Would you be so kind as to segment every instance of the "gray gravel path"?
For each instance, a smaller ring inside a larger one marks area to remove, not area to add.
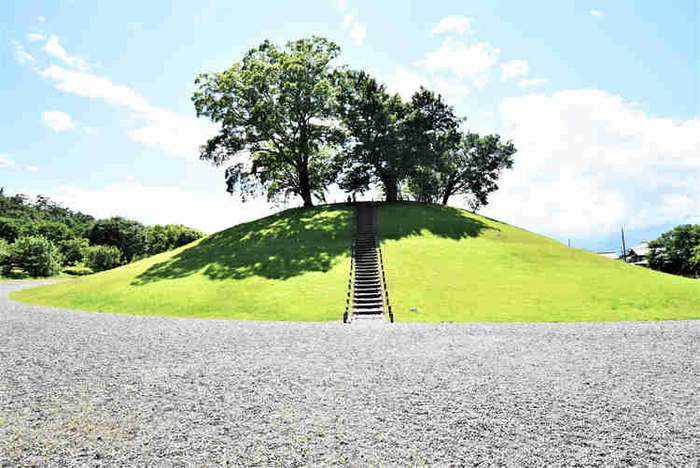
[[[328,466],[502,465],[523,466],[699,466],[700,458],[700,321],[593,324],[477,324],[281,323],[201,320],[129,316],[57,310],[19,304],[7,299],[7,293],[28,284],[0,283],[0,466],[34,465],[59,466]]]

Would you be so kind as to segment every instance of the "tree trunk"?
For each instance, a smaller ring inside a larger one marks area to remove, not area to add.
[[[300,194],[302,198],[304,203],[303,207],[312,207],[313,205],[311,190],[308,171],[304,169],[300,171],[299,176]]]
[[[396,202],[398,197],[398,188],[396,180],[393,178],[389,178],[384,181],[386,196],[386,202]]]
[[[455,189],[456,179],[454,175],[450,175],[445,186],[443,195],[442,196],[442,203],[443,205],[447,205],[448,200],[451,195],[453,194],[453,190]]]
[[[442,203],[443,205],[447,205],[450,195],[449,191],[445,191],[442,198]]]

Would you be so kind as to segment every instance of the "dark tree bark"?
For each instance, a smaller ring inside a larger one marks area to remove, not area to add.
[[[302,169],[299,174],[299,186],[300,194],[303,200],[303,207],[312,207],[313,205],[311,189],[308,171],[304,169]]]
[[[398,198],[398,185],[396,179],[391,177],[386,177],[388,178],[382,179],[382,181],[385,187],[386,197],[386,202],[396,202]]]

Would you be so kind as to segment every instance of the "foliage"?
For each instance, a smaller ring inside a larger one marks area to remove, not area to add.
[[[33,203],[25,194],[5,195],[4,189],[0,188],[0,239],[12,244],[18,237],[37,236],[44,236],[60,249],[63,266],[73,266],[83,261],[83,252],[90,244],[91,235],[94,244],[107,244],[114,245],[123,250],[121,257],[126,261],[178,247],[202,237],[202,233],[194,229],[181,225],[169,225],[153,227],[163,235],[151,236],[154,240],[153,245],[149,245],[148,230],[138,222],[117,218],[96,221],[92,216],[70,210],[44,196],[39,195]]]
[[[467,195],[467,200],[471,208],[475,211],[488,204],[488,195],[498,189],[497,182],[503,170],[512,168],[513,162],[512,157],[516,150],[512,142],[501,143],[499,135],[489,135],[482,137],[475,133],[468,133],[462,137],[459,146],[443,153],[436,166],[415,173],[410,180],[410,186],[411,190],[419,201],[435,202],[439,200],[446,205],[450,197],[454,195]]]
[[[5,269],[19,268],[25,271],[32,277],[41,277],[52,276],[56,274],[60,271],[60,265],[61,257],[59,251],[52,242],[42,236],[28,236],[19,238],[11,245],[9,259],[5,264]]]
[[[147,251],[147,242],[146,229],[144,225],[137,221],[125,219],[121,217],[111,217],[113,218],[97,220],[94,225],[90,233],[89,237],[91,245],[109,245],[117,247],[121,253],[121,256],[126,263],[130,262],[135,256],[144,255]]]
[[[146,227],[146,232],[149,255],[153,255],[179,247],[190,243],[204,236],[200,231],[181,225],[172,225],[155,225]]]
[[[387,201],[396,201],[399,197],[399,186],[412,175],[418,178],[428,175],[431,168],[437,166],[440,156],[458,143],[459,139],[458,127],[461,120],[454,113],[453,109],[444,102],[441,97],[422,87],[412,97],[409,103],[403,103],[398,95],[389,96],[385,87],[364,71],[347,71],[337,74],[337,86],[339,90],[339,117],[348,134],[342,161],[343,174],[339,182],[340,187],[349,191],[366,191],[372,183],[381,183]]]
[[[21,229],[20,224],[17,220],[9,218],[1,217],[0,220],[0,238],[8,242],[14,242],[19,236]]]
[[[350,70],[336,74],[336,84],[338,88],[338,111],[339,117],[349,137],[345,143],[342,160],[343,172],[338,185],[348,192],[365,192],[372,183],[381,183],[387,195],[387,199],[396,198],[396,186],[405,176],[411,168],[411,160],[405,157],[402,134],[402,126],[406,110],[398,95],[391,96],[387,93],[386,88],[365,72]]]
[[[62,241],[58,245],[63,257],[63,264],[69,266],[75,265],[83,261],[84,251],[89,247],[89,243],[88,239],[80,237],[81,238],[73,238]]]
[[[94,272],[92,269],[84,265],[77,265],[64,267],[62,271],[67,274],[74,276],[83,276],[93,274]]]
[[[228,191],[233,194],[239,192],[244,200],[248,196],[265,190],[269,199],[298,195],[302,198],[305,206],[312,206],[312,194],[323,199],[325,188],[335,177],[332,155],[326,147],[339,142],[343,135],[330,121],[334,116],[334,87],[332,81],[332,61],[339,55],[339,46],[323,38],[313,37],[286,43],[286,48],[282,49],[268,41],[247,52],[242,61],[219,73],[198,75],[194,83],[199,87],[192,97],[198,116],[205,116],[221,125],[221,131],[201,147],[200,158],[219,166],[235,157],[237,161],[227,167],[226,176]]]
[[[678,226],[671,230],[662,234],[659,238],[649,243],[651,250],[649,257],[649,266],[653,269],[673,274],[693,277],[700,276],[700,225],[687,224]]]
[[[20,228],[18,235],[32,235],[41,234],[38,225],[43,222],[48,223],[60,223],[70,231],[72,237],[81,237],[91,228],[94,218],[79,212],[75,212],[51,200],[45,196],[39,195],[35,202],[31,202],[28,196],[20,193],[12,196],[5,195],[4,191],[0,191],[0,216],[14,220]]]
[[[22,268],[10,266],[6,268],[3,268],[2,273],[6,278],[15,279],[25,279],[30,277],[30,274]]]
[[[122,253],[117,247],[109,245],[93,245],[84,250],[84,258],[86,266],[96,272],[108,270],[120,266]]]
[[[72,237],[70,230],[66,225],[60,222],[52,221],[43,221],[36,224],[35,232],[33,234],[45,237],[57,245],[61,242],[66,240]]]
[[[9,261],[11,252],[10,244],[4,239],[0,238],[0,270]]]

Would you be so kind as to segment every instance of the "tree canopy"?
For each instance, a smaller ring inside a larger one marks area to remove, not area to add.
[[[444,153],[444,157],[438,166],[439,194],[442,203],[446,204],[451,196],[458,195],[466,195],[471,209],[476,210],[488,204],[488,195],[498,189],[497,182],[503,170],[512,168],[514,155],[516,150],[512,142],[501,143],[500,136],[494,134],[481,137],[475,133],[469,133],[464,135],[459,145],[454,149]]]
[[[335,104],[335,90],[332,77],[334,69],[331,63],[339,54],[340,48],[328,39],[313,37],[290,42],[282,49],[268,41],[247,52],[242,61],[219,73],[201,73],[195,81],[199,88],[192,97],[198,116],[205,116],[222,126],[220,132],[201,147],[200,158],[219,166],[230,162],[225,175],[229,193],[239,192],[243,197],[265,190],[269,199],[298,195],[303,199],[304,206],[313,206],[312,194],[323,200],[326,187],[335,179],[331,150],[344,136],[333,124]]]
[[[680,225],[669,231],[664,233],[657,239],[648,243],[651,250],[649,257],[649,266],[653,269],[673,274],[695,277],[700,276],[700,225],[684,224]]]
[[[200,231],[181,225],[160,225],[145,227],[139,222],[122,218],[96,220],[92,216],[71,210],[41,194],[33,200],[24,194],[6,195],[4,189],[0,187],[0,274],[15,276],[55,273],[55,264],[59,264],[65,269],[80,270],[97,258],[100,268],[110,267],[187,244],[203,236]],[[114,250],[92,248],[108,244],[114,246],[119,255],[114,255]],[[36,267],[33,262],[49,266],[43,269]]]
[[[226,165],[225,177],[227,189],[231,194],[239,193],[243,200],[258,193],[266,193],[268,200],[279,197],[300,196],[305,206],[312,206],[314,197],[324,201],[325,188],[334,183],[347,192],[364,192],[374,185],[381,186],[388,202],[402,198],[402,186],[418,201],[447,202],[452,195],[467,195],[471,207],[476,209],[486,204],[488,195],[499,187],[496,183],[503,169],[512,167],[515,148],[511,142],[501,143],[499,135],[460,135],[459,126],[464,121],[440,95],[421,87],[406,103],[367,72],[336,65],[341,49],[325,38],[314,37],[289,42],[283,49],[267,41],[248,51],[240,62],[221,72],[200,74],[194,81],[198,88],[192,97],[197,114],[220,124],[220,132],[200,147],[200,158],[217,166]]]

